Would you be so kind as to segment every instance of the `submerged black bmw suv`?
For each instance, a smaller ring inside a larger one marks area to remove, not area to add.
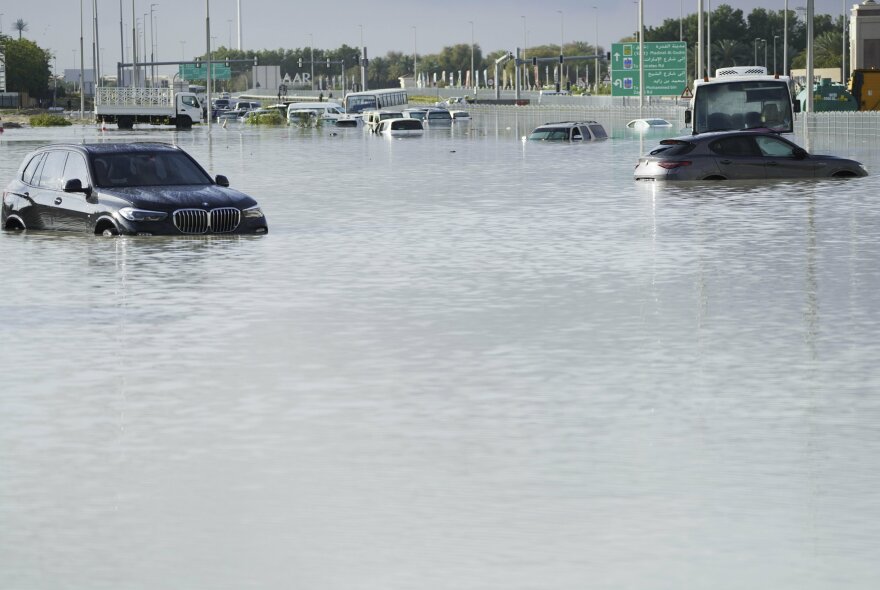
[[[99,144],[58,144],[46,146],[27,156],[13,179],[4,191],[0,227],[9,230],[39,229],[81,231],[104,235],[263,234],[268,231],[266,219],[258,204],[252,197],[230,188],[227,178],[219,175],[214,179],[188,154],[177,146],[160,143],[103,143]]]

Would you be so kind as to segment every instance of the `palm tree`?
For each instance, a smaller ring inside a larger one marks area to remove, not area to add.
[[[713,66],[717,68],[741,65],[747,65],[751,61],[751,57],[748,53],[748,47],[738,41],[730,39],[723,39],[713,43]]]
[[[19,19],[14,23],[13,28],[18,31],[19,35],[19,41],[22,37],[22,32],[28,30],[28,24],[23,19]]]
[[[814,58],[816,63],[816,67],[825,68],[829,68],[840,67],[842,58],[841,48],[842,42],[842,37],[840,31],[829,31],[816,37],[814,44]]]

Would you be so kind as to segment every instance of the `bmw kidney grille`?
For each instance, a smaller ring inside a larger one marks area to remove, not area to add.
[[[173,222],[175,226],[181,233],[190,234],[219,233],[226,233],[234,231],[240,223],[241,212],[236,208],[227,207],[213,209],[209,211],[198,209],[178,209],[173,214]]]

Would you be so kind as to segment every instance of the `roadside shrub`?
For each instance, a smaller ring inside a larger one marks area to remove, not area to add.
[[[40,114],[29,117],[29,122],[32,127],[69,126],[73,124],[66,118],[60,115],[44,114]]]
[[[267,113],[251,116],[245,119],[246,123],[252,125],[281,125],[285,122],[279,112],[273,112],[271,113]]]

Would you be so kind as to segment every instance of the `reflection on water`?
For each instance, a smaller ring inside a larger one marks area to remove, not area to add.
[[[676,587],[871,588],[880,578],[873,554],[878,534],[878,327],[878,178],[812,182],[633,184],[634,162],[656,139],[616,134],[610,141],[579,145],[524,144],[528,123],[517,115],[477,115],[472,123],[401,140],[372,137],[359,130],[216,128],[211,132],[134,131],[125,138],[176,141],[210,169],[262,202],[272,233],[261,238],[104,238],[33,233],[0,235],[4,280],[0,317],[3,381],[0,412],[0,588],[151,588],[271,588],[291,585],[318,588],[671,588]],[[32,131],[34,142],[3,135],[1,172],[8,179],[26,152],[47,139],[91,139],[95,130]]]

